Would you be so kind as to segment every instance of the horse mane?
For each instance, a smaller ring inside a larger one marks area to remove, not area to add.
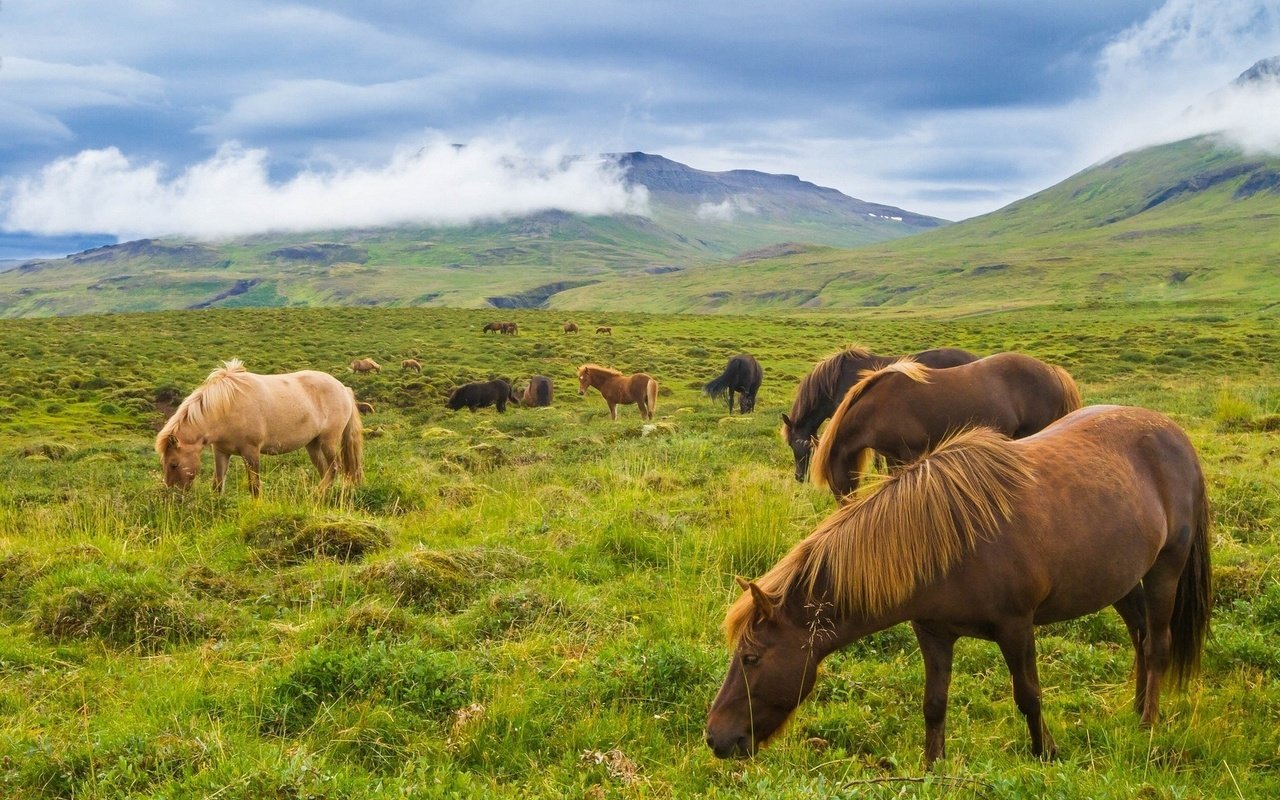
[[[248,372],[241,361],[233,358],[224,362],[222,366],[214,369],[200,386],[184,399],[156,436],[155,445],[156,451],[163,455],[167,446],[167,439],[188,424],[201,427],[209,420],[219,418],[230,409],[233,399],[242,389]]]
[[[830,603],[835,613],[845,616],[874,617],[907,601],[915,591],[945,576],[982,539],[990,540],[1013,514],[1017,496],[1034,478],[1025,456],[1005,436],[987,427],[970,428],[949,436],[930,453],[895,474],[882,479],[828,517],[755,583],[776,606],[798,589],[808,604]],[[752,592],[744,592],[728,610],[723,626],[731,646],[749,635],[756,616]]]
[[[818,362],[801,381],[797,388],[797,394],[790,411],[790,418],[794,421],[802,419],[822,398],[830,398],[834,399],[845,364],[848,360],[869,358],[871,354],[867,348],[852,344]]]
[[[816,486],[824,487],[830,484],[829,460],[843,419],[861,396],[875,383],[892,374],[901,374],[919,383],[929,383],[932,369],[909,357],[903,357],[879,369],[864,372],[859,382],[849,389],[834,413],[812,454],[810,465],[811,480]],[[859,455],[856,467],[860,472],[865,472],[872,454],[865,451]]]
[[[609,375],[618,376],[623,375],[619,370],[592,363],[588,363],[580,366],[576,372],[580,378],[586,371],[593,371]]]

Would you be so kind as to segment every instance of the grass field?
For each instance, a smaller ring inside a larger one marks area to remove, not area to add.
[[[1280,320],[1261,304],[1092,305],[964,316],[872,310],[835,317],[575,315],[584,330],[611,323],[614,337],[564,336],[553,313],[392,309],[233,310],[0,321],[5,390],[0,397],[0,796],[7,798],[700,797],[1280,797]],[[701,741],[705,713],[728,660],[718,623],[737,591],[732,576],[760,574],[833,508],[829,495],[792,480],[790,454],[775,432],[798,380],[816,359],[851,341],[892,353],[950,344],[985,352],[1020,350],[1069,368],[1088,402],[1136,403],[1168,412],[1192,434],[1210,479],[1217,606],[1201,679],[1185,695],[1165,694],[1161,725],[1142,731],[1130,709],[1132,656],[1119,617],[1111,611],[1041,630],[1038,650],[1046,717],[1062,754],[1051,764],[1033,760],[997,647],[967,639],[958,647],[945,758],[930,774],[921,771],[923,671],[911,632],[902,626],[863,640],[826,662],[816,691],[780,738],[751,761],[717,762]],[[238,459],[223,497],[210,492],[211,458],[191,495],[176,497],[161,486],[152,440],[162,406],[186,395],[219,361],[236,356],[257,372],[314,368],[334,372],[377,408],[366,420],[366,484],[322,498],[305,453],[264,459],[263,499],[251,500]],[[632,406],[611,424],[599,395],[577,398],[572,368],[586,360],[652,373],[662,383],[655,424],[646,434]],[[538,372],[557,382],[553,408],[451,413],[442,404],[452,385],[499,375],[522,380]],[[756,354],[766,373],[756,415],[730,418],[698,391],[738,351]],[[483,321],[517,319],[521,337],[482,336]],[[388,365],[380,375],[353,376],[344,365],[362,355]],[[421,377],[388,366],[410,356],[424,363]]]

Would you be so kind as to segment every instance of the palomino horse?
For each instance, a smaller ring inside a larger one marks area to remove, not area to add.
[[[872,373],[849,390],[825,430],[812,456],[811,479],[818,486],[828,486],[838,500],[857,488],[860,476],[868,471],[875,453],[883,456],[894,466],[914,459],[957,430],[977,425],[986,426],[1015,439],[1029,436],[1082,405],[1076,383],[1065,370],[1019,353],[1001,353],[970,363],[936,371],[906,358]]]
[[[421,363],[415,359],[404,359],[401,363],[402,370],[411,371],[421,374]]]
[[[1211,609],[1208,510],[1203,473],[1191,442],[1170,419],[1147,409],[1096,405],[1075,412],[1039,434],[1015,442],[982,427],[957,434],[928,455],[842,506],[759,580],[749,584],[727,613],[724,627],[734,651],[726,678],[707,716],[706,741],[718,756],[751,755],[775,733],[813,687],[819,661],[860,638],[908,620],[912,624],[924,661],[925,762],[945,755],[945,721],[954,642],[963,636],[995,640],[1011,673],[1015,703],[1028,724],[1033,755],[1053,757],[1057,749],[1043,721],[1033,626],[1080,617],[1112,604],[1127,625],[1135,652],[1135,707],[1146,727],[1157,721],[1161,683],[1167,670],[1174,686],[1182,686],[1197,670]]]
[[[329,374],[310,370],[276,375],[260,375],[247,372],[240,361],[234,358],[211,372],[207,379],[182,402],[157,435],[154,446],[161,459],[164,482],[169,487],[189,488],[199,472],[203,447],[213,447],[215,460],[214,488],[221,493],[231,455],[240,455],[245,462],[252,496],[260,495],[259,454],[278,455],[305,447],[321,477],[320,489],[327,488],[340,467],[354,484],[362,481],[362,425],[353,391]]]
[[[349,367],[351,371],[359,373],[380,372],[381,366],[377,362],[370,358],[362,358],[351,361]]]
[[[567,322],[563,324],[563,332],[567,334],[570,333],[578,333],[579,329],[577,324],[572,322]]]
[[[739,413],[751,413],[754,409],[755,401],[762,379],[762,370],[757,360],[749,354],[740,354],[731,357],[725,370],[721,375],[704,386],[704,393],[713,398],[727,393],[729,414],[733,414],[734,392],[739,392]]]
[[[636,403],[642,419],[652,419],[655,411],[658,388],[658,382],[646,373],[636,373],[630,376],[625,376],[617,370],[593,364],[586,364],[578,367],[579,387],[578,394],[583,397],[589,387],[596,387],[605,399],[608,406],[611,419],[617,420],[617,405]]]
[[[862,378],[865,371],[880,369],[901,357],[872,354],[863,347],[850,346],[818,363],[800,382],[790,414],[782,414],[782,437],[792,450],[795,462],[795,479],[801,482],[805,480],[813,448],[816,444],[818,429],[833,413],[848,390]],[[909,357],[930,368],[940,369],[977,361],[978,356],[959,348],[939,348],[919,352]]]

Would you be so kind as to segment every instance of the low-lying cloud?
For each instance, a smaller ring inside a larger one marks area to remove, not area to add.
[[[609,159],[570,158],[559,152],[530,153],[510,142],[480,141],[461,147],[438,140],[418,149],[402,149],[381,167],[362,166],[303,171],[286,180],[272,181],[267,151],[226,144],[213,157],[170,176],[160,163],[134,163],[116,148],[89,150],[51,163],[34,176],[13,181],[0,188],[0,228],[48,235],[92,231],[128,238],[163,235],[183,235],[213,239],[264,232],[378,227],[414,224],[449,226],[525,215],[552,208],[584,214],[648,213],[646,189],[625,184],[622,168]]]

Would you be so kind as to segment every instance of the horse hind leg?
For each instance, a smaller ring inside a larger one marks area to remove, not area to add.
[[[1169,665],[1172,642],[1171,623],[1178,583],[1185,558],[1180,559],[1169,556],[1170,551],[1166,551],[1144,577],[1142,583],[1146,609],[1147,635],[1144,643],[1146,672],[1145,693],[1141,724],[1145,727],[1153,726],[1159,718],[1159,699],[1162,680]]]
[[[318,437],[306,446],[312,461],[320,475],[319,491],[326,491],[332,483],[338,471],[338,442]]]
[[[1140,584],[1113,605],[1123,619],[1129,632],[1135,653],[1135,686],[1134,707],[1137,714],[1144,714],[1147,678],[1147,670],[1145,654],[1147,634],[1147,625],[1146,602],[1142,587]]]
[[[1057,755],[1056,745],[1043,720],[1041,702],[1041,693],[1036,662],[1034,630],[1030,620],[1007,627],[1001,631],[997,641],[1012,678],[1015,703],[1026,720],[1031,741],[1031,753],[1038,757],[1052,759]]]

